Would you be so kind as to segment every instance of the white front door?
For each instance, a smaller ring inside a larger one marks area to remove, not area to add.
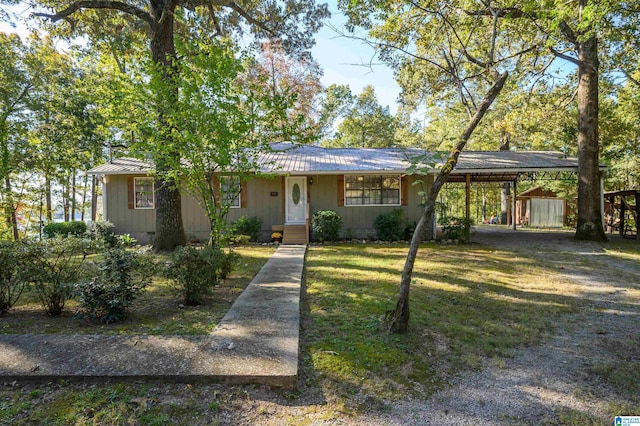
[[[306,221],[307,196],[306,181],[306,177],[286,177],[286,201],[285,205],[286,211],[286,223],[290,224],[295,223],[305,223]]]

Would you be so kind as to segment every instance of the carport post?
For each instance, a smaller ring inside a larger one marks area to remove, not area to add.
[[[470,219],[470,194],[471,176],[468,172],[465,177],[465,217],[467,221],[467,223]]]
[[[516,210],[516,205],[517,185],[517,177],[516,177],[513,182],[512,209],[511,213],[512,229],[516,231],[516,216],[515,218]]]

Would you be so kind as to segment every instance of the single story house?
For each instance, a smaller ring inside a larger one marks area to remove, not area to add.
[[[262,218],[262,236],[266,241],[274,229],[284,229],[284,243],[305,243],[309,241],[309,219],[317,210],[334,210],[343,218],[343,230],[356,237],[363,238],[375,236],[374,220],[379,214],[401,208],[409,221],[418,220],[423,211],[420,185],[413,184],[421,179],[427,189],[438,170],[432,170],[425,176],[406,173],[412,158],[425,151],[414,149],[390,148],[371,149],[359,148],[327,148],[280,143],[272,145],[272,150],[260,155],[261,172],[271,176],[259,176],[246,182],[229,213],[228,220],[233,221],[242,216],[251,217],[256,216]],[[128,233],[142,242],[152,242],[155,231],[155,206],[154,183],[150,175],[154,166],[148,162],[130,158],[118,158],[92,169],[87,173],[102,176],[103,218],[115,224],[115,233]],[[514,179],[518,174],[544,170],[577,172],[577,159],[564,157],[562,153],[554,152],[477,151],[462,153],[457,166],[451,176],[455,180],[469,183],[483,177]],[[209,234],[209,223],[202,209],[193,197],[185,193],[182,199],[183,223],[188,240],[205,241]]]

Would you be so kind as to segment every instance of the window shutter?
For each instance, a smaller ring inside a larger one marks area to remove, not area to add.
[[[408,186],[409,188],[408,179],[408,175],[407,177],[406,175],[401,177],[401,205],[403,206],[407,206],[408,204]]]
[[[128,209],[134,209],[135,205],[134,182],[134,177],[132,176],[128,176],[130,177],[127,177]]]
[[[240,200],[240,207],[242,208],[246,208],[247,206],[247,183],[248,182],[244,181],[241,183]]]
[[[337,180],[338,178],[338,198],[337,202],[339,208],[344,206],[345,199],[344,182],[344,175],[338,175]]]

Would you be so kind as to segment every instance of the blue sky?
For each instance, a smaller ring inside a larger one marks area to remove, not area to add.
[[[370,85],[374,86],[380,105],[389,106],[392,113],[396,112],[396,102],[399,92],[399,88],[394,79],[392,70],[378,61],[372,48],[363,42],[340,36],[331,27],[342,30],[346,21],[345,16],[337,11],[337,5],[335,0],[328,1],[332,16],[327,23],[316,36],[316,45],[312,51],[313,55],[325,71],[321,82],[326,86],[333,84],[348,84],[354,94],[359,94],[365,86]],[[24,23],[18,22],[17,28],[12,28],[8,23],[0,22],[0,31],[26,33]],[[10,8],[14,13],[22,15],[23,19],[27,17],[29,13],[28,7],[24,5],[20,5]]]
[[[394,78],[392,70],[374,57],[375,51],[364,42],[340,36],[332,27],[343,33],[346,18],[342,13],[338,12],[335,0],[328,1],[332,17],[317,35],[316,40],[316,45],[312,51],[313,55],[324,69],[324,75],[322,81],[325,86],[332,84],[346,84],[350,86],[353,93],[359,94],[365,86],[370,85],[374,86],[379,101],[381,105],[390,107],[392,113],[396,112],[396,101],[400,90]]]

